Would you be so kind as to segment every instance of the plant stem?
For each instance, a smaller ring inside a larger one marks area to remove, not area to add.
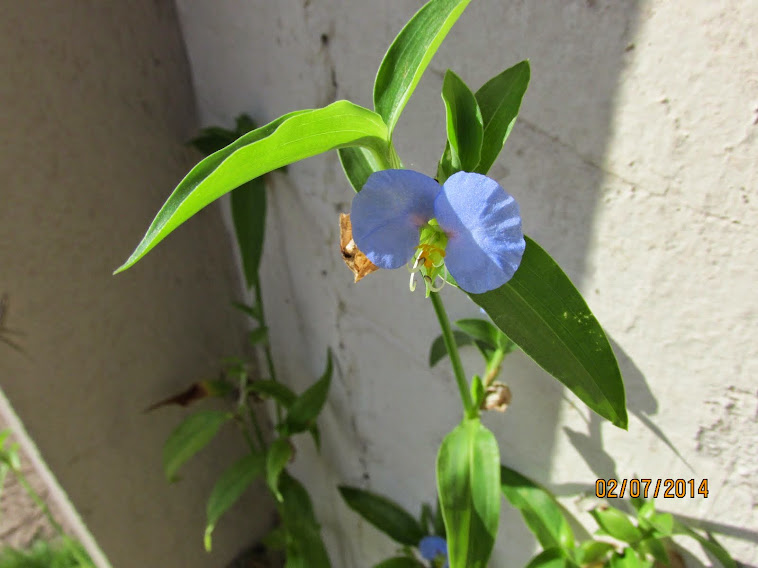
[[[469,387],[454,338],[451,326],[446,312],[440,296],[438,292],[432,292],[430,295],[434,309],[441,327],[443,338],[451,363],[459,390],[464,409],[464,413],[467,418],[473,418],[478,415],[478,411],[474,406],[471,397]]]
[[[259,321],[260,326],[268,329],[266,324],[264,308],[263,308],[261,287],[260,278],[258,277],[254,285],[256,306],[258,310],[260,318]],[[263,344],[264,353],[266,360],[266,364],[270,379],[277,382],[277,380],[275,368],[268,338]],[[277,424],[281,424],[283,415],[281,405],[277,402],[275,402],[277,420]],[[256,420],[255,424],[258,429],[257,421]]]

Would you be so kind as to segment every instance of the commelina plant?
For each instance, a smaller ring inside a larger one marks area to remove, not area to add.
[[[393,269],[409,265],[412,289],[420,276],[438,318],[462,401],[463,421],[443,439],[436,465],[438,494],[447,543],[446,560],[451,568],[485,567],[493,549],[500,511],[501,467],[497,440],[479,419],[487,392],[482,379],[476,375],[469,381],[464,373],[454,335],[438,290],[445,282],[465,293],[488,314],[494,324],[540,366],[562,383],[591,409],[620,428],[627,428],[625,393],[619,368],[604,332],[577,290],[553,259],[535,242],[523,234],[518,205],[510,194],[486,174],[501,151],[513,127],[530,78],[528,60],[509,67],[473,92],[452,70],[445,74],[442,90],[448,136],[434,177],[404,169],[393,144],[393,129],[434,54],[470,0],[431,0],[412,17],[390,46],[375,77],[372,110],[342,99],[323,108],[294,111],[250,132],[198,163],[171,193],[132,255],[116,272],[130,268],[187,219],[224,194],[272,170],[327,151],[337,150],[347,179],[356,192],[351,210],[355,246],[378,268]]]

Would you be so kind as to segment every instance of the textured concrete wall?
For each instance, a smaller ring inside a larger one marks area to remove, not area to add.
[[[219,525],[214,554],[206,556],[202,544],[206,498],[217,475],[243,451],[231,429],[223,432],[221,444],[189,464],[179,485],[169,486],[162,475],[161,444],[186,412],[174,408],[146,415],[143,408],[201,378],[216,375],[220,358],[242,353],[244,348],[244,325],[229,303],[240,287],[218,208],[210,208],[133,270],[114,278],[110,273],[129,255],[172,187],[199,156],[182,145],[196,130],[190,77],[172,2],[144,0],[128,3],[110,2],[16,2],[5,3],[0,23],[0,129],[2,136],[0,203],[0,292],[9,293],[10,305],[6,325],[26,333],[19,340],[28,356],[21,356],[0,343],[0,379],[3,388],[65,490],[114,566],[222,566],[272,522],[269,503],[251,498]]]
[[[758,81],[755,2],[558,0],[539,2],[481,0],[471,5],[449,36],[402,117],[394,138],[405,165],[431,174],[444,144],[443,108],[439,95],[444,69],[452,68],[474,87],[522,58],[531,58],[533,78],[522,112],[504,153],[490,173],[520,200],[526,231],[547,248],[579,286],[613,341],[626,379],[631,419],[629,433],[600,422],[522,354],[510,356],[504,371],[515,397],[506,415],[485,418],[500,440],[503,460],[566,496],[590,489],[598,476],[709,479],[709,499],[657,500],[660,509],[696,519],[722,533],[728,546],[743,562],[758,563],[758,483],[756,360],[756,204]],[[397,499],[413,510],[433,499],[434,463],[438,443],[460,418],[452,374],[443,366],[430,372],[425,363],[430,342],[438,333],[432,310],[421,293],[409,294],[405,270],[380,272],[355,286],[337,251],[337,212],[348,210],[352,193],[334,155],[310,159],[272,177],[264,284],[277,360],[295,387],[303,387],[321,370],[327,345],[336,350],[338,371],[322,421],[323,457],[315,457],[309,441],[302,442],[296,468],[312,490],[336,566],[366,566],[391,552],[392,545],[342,505],[334,488],[337,483],[359,484]],[[387,45],[422,2],[349,2],[341,0],[284,0],[274,3],[178,1],[203,123],[227,122],[242,109],[264,122],[294,109],[318,107],[342,97],[370,107],[373,77]],[[517,513],[505,509],[494,565],[522,566],[535,548]],[[448,290],[444,296],[454,316],[477,315],[472,303]],[[469,373],[478,372],[476,358],[467,358]]]

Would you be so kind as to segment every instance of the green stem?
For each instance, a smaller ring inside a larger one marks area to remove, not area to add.
[[[430,295],[434,309],[440,324],[445,345],[448,352],[464,408],[464,413],[467,418],[475,418],[478,414],[478,409],[474,408],[473,402],[471,398],[469,387],[454,338],[451,326],[446,312],[440,296],[438,292],[432,292]]]
[[[254,285],[256,306],[260,317],[259,324],[268,330],[266,323],[262,300],[262,296],[260,278],[258,277]],[[276,372],[268,339],[264,342],[263,346],[267,369],[270,379],[277,382]],[[283,413],[280,405],[277,401],[275,404],[277,420],[277,424],[282,423]],[[257,428],[257,420],[255,423]]]

